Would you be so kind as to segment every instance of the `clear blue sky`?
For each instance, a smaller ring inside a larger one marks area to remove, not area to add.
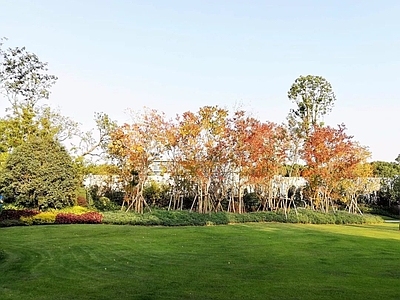
[[[45,0],[0,0],[0,35],[8,38],[7,46],[25,46],[49,64],[50,71],[59,77],[49,102],[54,107],[59,107],[62,113],[80,122],[87,128],[93,127],[93,112],[106,112],[120,122],[127,121],[126,108],[141,109],[145,106],[163,111],[169,116],[189,110],[194,111],[205,105],[217,105],[231,109],[239,105],[260,119],[282,123],[293,106],[287,98],[287,92],[298,75],[320,75],[330,81],[338,99],[333,111],[324,121],[330,125],[345,123],[350,134],[363,145],[369,146],[373,160],[393,161],[400,152],[400,34],[400,1],[337,0],[271,1],[201,0],[172,1],[72,0],[65,1]]]

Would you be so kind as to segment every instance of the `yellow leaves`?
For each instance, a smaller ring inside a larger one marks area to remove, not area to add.
[[[360,163],[356,165],[354,169],[354,177],[358,177],[363,178],[372,177],[373,173],[373,170],[371,164],[367,163]]]
[[[140,115],[136,115],[131,124],[124,124],[113,131],[111,135],[111,142],[109,148],[109,152],[113,157],[118,159],[120,164],[124,170],[129,172],[133,169],[137,170],[140,174],[147,174],[150,166],[153,162],[161,156],[167,147],[168,142],[172,137],[167,135],[168,124],[164,119],[164,115],[154,110],[146,110]],[[146,176],[143,177],[144,181]]]
[[[144,152],[145,151],[144,147],[140,145],[136,145],[133,150],[139,152]]]

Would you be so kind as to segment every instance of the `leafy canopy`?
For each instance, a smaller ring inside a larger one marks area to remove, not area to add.
[[[297,128],[298,131],[307,137],[309,134],[312,127],[318,125],[321,118],[332,110],[336,98],[331,85],[326,79],[320,76],[306,75],[308,76],[301,76],[295,80],[295,81],[288,92],[288,98],[297,105],[297,109],[292,109],[288,115],[289,125],[293,128]]]
[[[0,190],[5,196],[7,202],[11,202],[26,207],[43,209],[54,208],[60,208],[72,205],[74,195],[78,185],[77,177],[77,173],[72,160],[65,148],[58,141],[45,137],[34,137],[12,151],[7,160],[3,171],[0,177]]]

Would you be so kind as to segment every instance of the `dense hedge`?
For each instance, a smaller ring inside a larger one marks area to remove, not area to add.
[[[139,214],[131,212],[126,213],[121,211],[111,212],[104,212],[103,223],[107,224],[126,225],[152,225],[175,226],[203,226],[209,224],[228,224],[229,220],[226,213],[221,213],[203,214],[185,211],[174,211],[156,210],[149,213]]]
[[[101,213],[97,212],[89,211],[85,208],[74,207],[67,210],[42,212],[30,210],[4,210],[0,215],[0,226],[55,224],[100,224],[131,225],[187,226],[198,226],[253,222],[275,222],[296,223],[319,224],[363,224],[380,223],[384,221],[381,217],[367,214],[361,215],[352,214],[342,211],[326,213],[302,209],[296,211],[292,210],[286,214],[282,211],[255,212],[240,214],[221,212],[207,214],[185,211],[176,211],[156,210],[142,214],[118,211]]]
[[[238,214],[222,212],[206,214],[184,211],[169,211],[161,210],[140,214],[129,212],[104,212],[103,223],[107,224],[126,225],[150,225],[173,226],[195,226],[214,225],[234,223],[259,222],[275,222],[298,223],[321,224],[353,224],[380,223],[384,220],[378,216],[366,215],[356,215],[345,212],[325,213],[302,209],[297,211],[291,210],[287,215],[282,211],[275,212],[271,211],[265,212],[257,212]]]

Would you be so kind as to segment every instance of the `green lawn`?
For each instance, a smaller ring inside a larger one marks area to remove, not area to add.
[[[202,227],[146,227],[99,225],[59,225],[0,228],[0,299],[69,299],[282,299],[400,299],[400,232],[396,223],[391,224],[346,226],[265,223]]]

